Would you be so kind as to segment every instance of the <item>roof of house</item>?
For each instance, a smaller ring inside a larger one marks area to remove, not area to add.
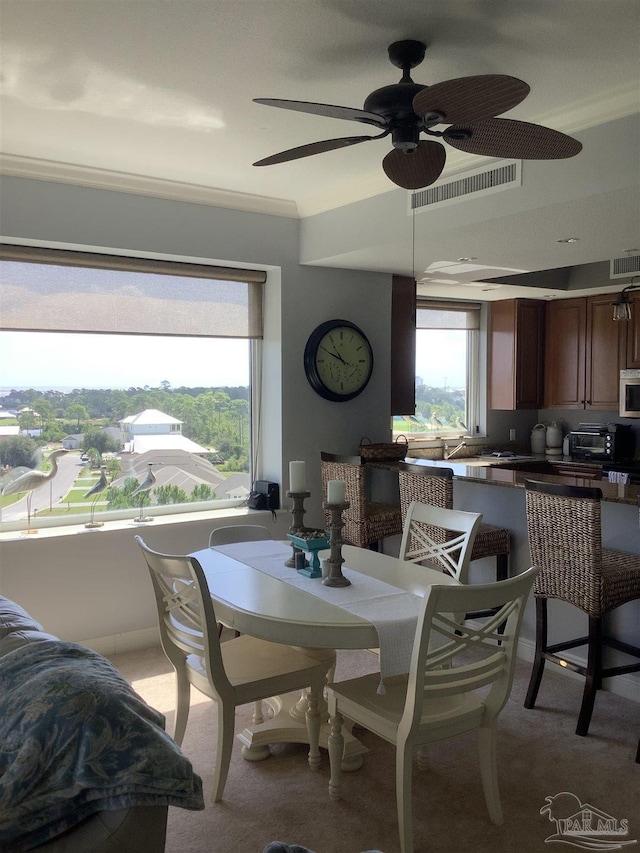
[[[178,424],[183,422],[156,409],[147,409],[135,415],[129,416],[119,421],[122,424],[137,424],[141,425],[150,424],[154,425],[161,424]]]
[[[136,435],[129,441],[125,445],[124,451],[135,454],[142,454],[150,451],[179,450],[195,454],[205,454],[211,452],[206,448],[179,434],[156,434],[154,435]]]
[[[224,475],[207,460],[183,450],[175,449],[150,451],[142,455],[129,456],[122,454],[122,472],[114,485],[120,487],[128,477],[135,476],[141,483],[147,475],[149,463],[152,465],[157,487],[165,485],[174,485],[188,492],[196,485],[203,484],[211,486],[221,498],[226,496],[228,486]],[[217,488],[224,483],[224,490]]]

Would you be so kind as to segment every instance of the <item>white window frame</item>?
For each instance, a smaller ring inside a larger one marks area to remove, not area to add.
[[[146,256],[108,255],[104,253],[105,267],[109,266],[110,259],[117,269],[120,262],[124,264],[130,261],[133,269],[144,270],[145,265],[163,267],[179,277],[178,269],[193,268],[192,275],[199,277],[199,273],[209,273],[208,277],[236,281],[266,282],[266,274],[261,270],[238,268],[218,267],[202,259],[175,260],[160,256]],[[260,417],[262,368],[261,363],[262,349],[260,337],[250,337],[249,344],[249,483],[255,479]],[[242,507],[246,504],[244,499],[237,498],[144,507],[145,514],[151,516],[178,516],[186,520],[198,513]],[[94,265],[82,263],[82,254],[89,258],[89,253],[22,245],[0,245],[0,259],[44,263],[47,255],[73,258],[76,266],[100,267],[99,262]],[[44,529],[68,527],[83,527],[90,517],[90,510],[70,516],[37,517],[37,529]],[[137,513],[134,508],[100,511],[98,518],[106,523],[131,519]],[[25,528],[25,520],[13,521],[3,521],[0,506],[0,533],[11,533]],[[255,332],[256,325],[251,318],[249,324]],[[103,256],[91,253],[93,257],[100,260]],[[10,330],[10,326],[3,325],[1,330]],[[71,329],[80,335],[84,332]],[[69,331],[60,329],[50,331]]]
[[[479,303],[458,302],[451,300],[439,300],[418,296],[416,304],[417,310],[424,309],[461,312],[472,311],[477,317],[477,328],[467,329],[466,365],[465,380],[466,384],[465,403],[465,422],[467,429],[464,433],[465,438],[478,438],[484,435],[486,430],[486,391],[484,387],[486,376],[486,305]],[[437,435],[429,434],[429,432],[414,434],[413,440],[428,441],[436,442],[462,437],[462,430],[452,427],[439,430]],[[416,321],[416,336],[422,331],[429,331],[424,327],[419,327]],[[395,434],[401,431],[397,424],[394,428]],[[408,440],[412,440],[412,433],[407,433]]]

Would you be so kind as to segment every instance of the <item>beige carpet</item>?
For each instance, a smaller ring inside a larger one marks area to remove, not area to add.
[[[640,705],[607,692],[599,692],[589,737],[581,738],[574,734],[583,683],[548,666],[535,710],[522,708],[531,665],[519,662],[512,697],[500,718],[499,759],[500,787],[505,821],[500,828],[489,823],[479,778],[475,735],[435,745],[430,751],[431,768],[425,773],[414,767],[414,827],[416,852],[480,853],[539,853],[559,847],[544,841],[556,832],[556,824],[540,812],[546,797],[569,791],[581,802],[630,824],[626,841],[637,839],[640,850],[640,765],[634,762],[640,729]],[[277,840],[303,845],[318,853],[357,853],[372,849],[395,853],[399,850],[395,806],[394,752],[391,746],[361,729],[357,734],[370,751],[361,770],[343,776],[343,799],[335,804],[328,797],[329,764],[325,750],[319,773],[309,771],[304,745],[275,745],[269,759],[258,763],[245,762],[236,741],[223,803],[210,803],[215,746],[216,705],[193,691],[191,711],[183,748],[204,781],[206,809],[199,813],[170,808],[166,853],[261,853],[268,841]],[[168,732],[173,730],[174,676],[160,648],[114,656],[112,660],[145,700],[166,714]],[[376,658],[368,652],[339,652],[337,681],[376,668]],[[237,709],[237,733],[251,722],[251,707]],[[580,848],[560,843],[568,851]]]

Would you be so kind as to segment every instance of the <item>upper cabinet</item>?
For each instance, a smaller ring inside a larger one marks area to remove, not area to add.
[[[391,415],[415,414],[416,332],[416,283],[412,277],[394,275],[392,281],[391,338],[392,343],[390,360],[391,372]]]
[[[490,409],[512,410],[541,408],[543,403],[544,354],[544,330],[545,304],[542,300],[511,299],[492,302],[490,306],[489,335],[489,386],[488,397]]]
[[[625,361],[625,347],[627,334],[623,323],[613,321],[611,304],[613,300],[612,293],[584,298],[564,299],[548,303],[546,315],[545,408],[555,408],[618,411],[619,372]]]
[[[630,323],[626,323],[620,324],[627,326],[626,359],[626,368],[633,369],[640,369],[640,291],[631,291],[629,294],[631,305],[632,318]]]

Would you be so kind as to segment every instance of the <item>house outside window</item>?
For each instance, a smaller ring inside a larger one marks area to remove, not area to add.
[[[94,514],[104,520],[133,516],[143,504],[148,515],[241,505],[247,497],[253,477],[252,398],[258,393],[251,370],[260,354],[263,272],[36,248],[1,246],[0,251],[0,410],[6,416],[13,414],[20,439],[28,434],[20,425],[25,408],[32,412],[33,428],[38,427],[32,459],[12,459],[5,437],[0,437],[0,531],[22,525],[27,514],[26,493],[1,494],[19,471],[40,465],[45,473],[49,453],[60,446],[70,453],[56,459],[61,469],[48,485],[31,493],[29,515],[37,515],[38,527],[81,523]],[[153,487],[132,497],[132,493],[153,471]],[[20,381],[33,364],[30,381]]]

